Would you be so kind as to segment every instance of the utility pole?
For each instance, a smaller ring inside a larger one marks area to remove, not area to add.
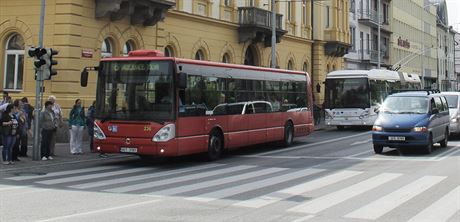
[[[34,134],[33,149],[32,160],[39,160],[41,155],[40,152],[40,130],[39,119],[41,108],[41,99],[43,80],[43,65],[41,68],[37,69],[36,88],[35,102],[34,119]],[[44,19],[45,15],[45,10],[46,0],[41,0],[40,24],[39,34],[39,38],[38,47],[41,48],[43,47]]]
[[[272,11],[271,20],[272,36],[271,41],[271,68],[276,68],[276,15],[275,4],[275,0],[272,0],[271,3],[271,13]]]

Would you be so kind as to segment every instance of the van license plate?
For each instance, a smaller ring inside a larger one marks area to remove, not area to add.
[[[137,148],[131,148],[125,147],[121,147],[120,150],[120,152],[125,153],[137,153]]]
[[[391,136],[390,137],[389,135],[388,140],[395,141],[405,141],[405,137]]]

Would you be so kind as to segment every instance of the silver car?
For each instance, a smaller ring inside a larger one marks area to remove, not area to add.
[[[450,124],[449,131],[451,135],[454,134],[460,134],[460,122],[459,124],[460,118],[460,92],[442,92],[442,96],[443,94],[447,100],[449,106],[450,120]]]

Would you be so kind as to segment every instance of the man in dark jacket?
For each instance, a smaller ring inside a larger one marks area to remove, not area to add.
[[[52,109],[53,103],[50,101],[46,101],[45,104],[45,109],[41,112],[40,116],[42,132],[41,151],[42,160],[51,160],[53,159],[50,154],[50,146],[52,138],[52,136],[57,127],[57,121],[58,121]]]

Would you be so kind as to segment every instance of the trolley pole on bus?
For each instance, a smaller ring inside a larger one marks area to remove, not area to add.
[[[34,113],[34,134],[33,147],[32,160],[39,160],[41,155],[40,154],[40,123],[39,118],[41,110],[41,99],[43,79],[43,67],[37,69],[36,82],[35,108]],[[38,47],[41,48],[43,47],[44,19],[45,15],[45,10],[46,0],[41,0],[40,24],[39,34],[39,38]]]

